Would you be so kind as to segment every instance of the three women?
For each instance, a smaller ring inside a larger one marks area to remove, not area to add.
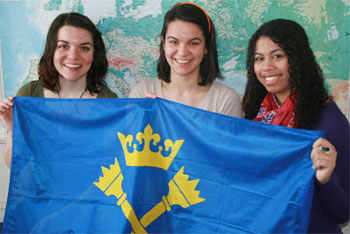
[[[302,27],[293,21],[278,19],[262,25],[252,37],[249,42],[247,62],[248,80],[243,100],[243,109],[246,119],[289,127],[319,130],[325,131],[325,137],[316,141],[311,156],[316,172],[316,180],[312,211],[310,219],[309,232],[341,232],[339,224],[349,220],[349,123],[328,95],[323,83],[322,72],[315,59],[306,34]],[[130,97],[156,96],[206,110],[237,117],[242,117],[240,99],[235,91],[215,81],[216,78],[221,77],[217,56],[215,27],[206,12],[197,5],[190,3],[180,3],[171,8],[166,14],[161,34],[160,55],[157,68],[158,78],[145,80],[137,85],[131,90]],[[58,16],[51,26],[48,34],[45,52],[39,64],[39,81],[35,81],[21,88],[17,95],[22,96],[61,98],[84,98],[117,97],[104,85],[103,80],[107,70],[107,63],[103,42],[94,25],[81,15],[74,13]],[[0,117],[9,131],[8,143],[6,147],[5,159],[9,165],[12,139],[12,96],[0,104]]]

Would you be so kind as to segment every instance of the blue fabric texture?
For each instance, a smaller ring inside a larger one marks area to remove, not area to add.
[[[55,99],[16,97],[14,108],[13,146],[10,185],[3,229],[4,233],[138,233],[211,233],[215,232],[246,233],[302,233],[307,231],[310,213],[315,172],[310,157],[313,142],[324,133],[317,131],[311,131],[281,127],[236,118],[201,110],[161,99]]]

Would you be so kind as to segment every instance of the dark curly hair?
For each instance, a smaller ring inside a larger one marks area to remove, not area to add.
[[[207,50],[200,65],[200,75],[201,79],[198,83],[199,85],[204,86],[213,82],[217,77],[220,78],[222,77],[219,67],[218,62],[218,58],[216,42],[216,35],[215,28],[212,22],[205,12],[194,4],[190,3],[181,3],[175,5],[166,13],[161,33],[161,38],[165,39],[169,23],[170,23],[176,20],[180,20],[196,24],[202,31],[205,38],[205,43]],[[167,61],[165,56],[165,52],[163,46],[163,40],[161,40],[160,47],[160,55],[158,61],[157,69],[158,77],[168,83],[170,82],[170,67]],[[209,24],[210,26],[210,32],[209,29]]]
[[[65,13],[57,16],[51,24],[47,35],[45,49],[38,65],[38,73],[41,84],[46,88],[54,92],[59,92],[60,90],[58,79],[59,78],[59,74],[54,65],[53,58],[57,44],[57,35],[60,28],[66,25],[85,29],[90,32],[92,36],[94,49],[93,62],[90,69],[87,74],[87,88],[91,94],[100,92],[101,86],[105,84],[104,80],[108,69],[108,64],[104,42],[99,31],[92,21],[87,17],[78,13]]]
[[[254,70],[254,62],[256,42],[260,37],[265,36],[270,38],[284,50],[288,58],[290,79],[289,81],[291,94],[296,92],[296,102],[294,106],[294,111],[296,116],[295,120],[297,125],[301,128],[310,129],[316,124],[325,103],[330,99],[324,84],[324,79],[321,68],[317,63],[312,50],[310,47],[308,38],[303,28],[297,23],[291,20],[277,19],[268,22],[264,24],[254,33],[249,42],[246,65],[248,78],[242,105],[245,119],[254,119],[259,111],[260,105],[268,92],[258,80]]]

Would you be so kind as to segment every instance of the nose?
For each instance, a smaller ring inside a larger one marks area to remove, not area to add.
[[[188,45],[184,43],[180,43],[180,44],[177,51],[178,55],[182,56],[183,57],[187,56],[189,50],[188,49]]]
[[[268,58],[265,58],[262,63],[262,69],[265,70],[271,70],[273,67],[273,63],[272,59]]]
[[[72,46],[72,47],[69,48],[67,57],[71,59],[75,59],[75,58],[79,57],[79,52],[78,48]]]

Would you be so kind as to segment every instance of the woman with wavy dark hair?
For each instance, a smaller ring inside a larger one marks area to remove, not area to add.
[[[166,13],[161,33],[160,54],[157,67],[158,78],[148,79],[144,80],[135,86],[130,92],[129,97],[137,98],[146,97],[159,97],[198,108],[219,113],[238,117],[242,117],[241,104],[238,94],[232,89],[221,84],[215,80],[221,76],[220,70],[218,64],[218,59],[216,43],[216,34],[214,25],[207,13],[199,6],[193,3],[180,3],[175,5]]]
[[[118,96],[108,88],[104,81],[108,66],[105,48],[100,32],[89,18],[79,13],[65,13],[56,17],[49,28],[44,52],[39,62],[38,69],[39,79],[31,82],[21,87],[15,96],[55,98],[115,98]],[[10,168],[11,161],[12,139],[12,109],[14,97],[11,96],[0,103],[0,117],[4,125],[9,132],[4,154],[6,162]]]
[[[314,169],[316,170],[315,179],[314,195],[308,233],[341,233],[340,224],[347,222],[349,218],[349,122],[329,96],[324,85],[324,80],[322,72],[315,58],[304,29],[294,21],[282,19],[276,19],[264,24],[254,33],[249,42],[247,60],[247,73],[248,79],[242,105],[245,118],[262,122],[294,128],[321,130],[325,131],[325,138],[321,138],[315,141],[311,154]]]
[[[59,95],[61,90],[60,77],[62,77],[60,68],[55,61],[55,55],[59,53],[59,49],[63,49],[67,50],[67,46],[59,37],[61,31],[65,29],[75,29],[85,33],[89,39],[91,48],[85,48],[81,46],[80,51],[89,49],[89,51],[92,56],[92,61],[88,64],[87,71],[84,70],[84,76],[86,76],[86,83],[85,88],[87,92],[83,95],[91,94],[91,96],[95,96],[106,90],[108,90],[104,82],[108,67],[108,62],[106,56],[105,46],[99,31],[92,21],[87,17],[78,13],[65,13],[56,17],[49,29],[46,41],[45,49],[38,66],[39,79],[43,87]],[[79,31],[76,33],[80,34]]]
[[[87,17],[78,13],[65,13],[56,17],[52,23],[48,31],[44,52],[39,62],[38,69],[39,81],[34,81],[24,86],[18,91],[17,96],[26,96],[60,98],[88,98],[117,97],[107,87],[104,81],[108,67],[105,46],[99,31],[92,21]]]

